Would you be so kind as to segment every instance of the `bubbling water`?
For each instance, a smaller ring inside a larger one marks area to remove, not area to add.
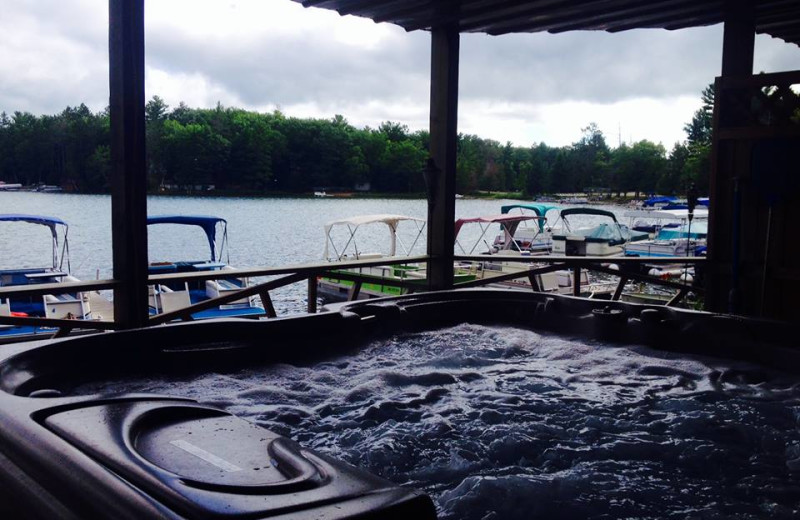
[[[153,392],[182,395],[223,408],[313,448],[401,484],[422,488],[434,497],[440,518],[485,520],[542,518],[793,518],[800,514],[800,386],[794,377],[742,363],[668,354],[637,346],[610,346],[514,328],[464,324],[440,330],[392,336],[369,344],[354,355],[306,366],[272,365],[223,374],[209,373],[182,380],[128,380],[84,385],[79,392]]]

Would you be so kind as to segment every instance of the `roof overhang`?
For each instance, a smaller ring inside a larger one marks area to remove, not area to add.
[[[645,28],[659,28],[671,30],[712,25],[722,23],[725,17],[725,0],[699,1],[695,0],[472,0],[293,0],[307,7],[319,7],[334,10],[342,14],[369,18],[377,22],[389,22],[408,30],[429,30],[433,28],[456,24],[460,32],[474,32],[494,35],[529,32],[547,32],[556,33],[579,30],[593,30],[613,32]],[[800,45],[800,3],[795,0],[754,0],[756,31]]]

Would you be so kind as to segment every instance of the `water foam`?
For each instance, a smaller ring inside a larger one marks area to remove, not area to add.
[[[431,332],[397,335],[372,343],[354,355],[307,366],[276,365],[223,374],[207,373],[181,380],[129,380],[85,385],[80,392],[152,392],[185,395],[222,408],[398,483],[422,488],[432,494],[442,519],[613,518],[728,518],[793,518],[800,514],[800,386],[795,378],[741,363],[667,354],[636,346],[610,346],[512,328],[466,324]]]

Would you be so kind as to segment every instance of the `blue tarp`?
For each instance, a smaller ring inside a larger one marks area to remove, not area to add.
[[[646,200],[643,204],[646,208],[658,204],[664,204],[673,202],[677,200],[675,197],[663,196],[655,197]]]
[[[216,261],[215,241],[216,235],[216,224],[221,223],[226,224],[226,220],[222,218],[213,216],[185,215],[160,215],[156,216],[151,216],[147,218],[147,225],[162,224],[194,225],[202,228],[207,237],[211,253],[211,260]]]

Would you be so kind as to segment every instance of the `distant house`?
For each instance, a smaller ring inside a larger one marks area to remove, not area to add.
[[[354,190],[360,192],[366,192],[371,191],[371,183],[369,182],[364,182],[362,183],[356,183],[354,186]]]

